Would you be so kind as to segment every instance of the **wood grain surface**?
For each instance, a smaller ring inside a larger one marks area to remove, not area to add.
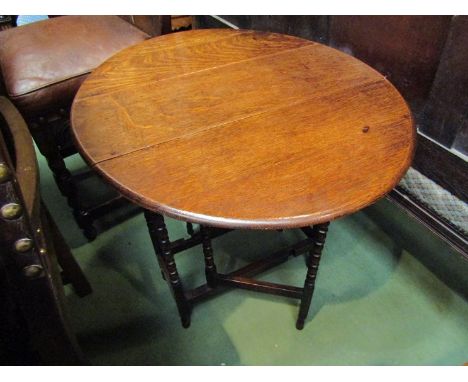
[[[80,152],[91,166],[128,198],[143,207],[175,218],[221,227],[270,229],[305,226],[325,222],[361,209],[388,193],[405,173],[413,156],[415,133],[411,114],[404,99],[384,77],[360,61],[334,49],[303,39],[274,33],[210,29],[182,32],[151,39],[118,53],[93,72],[80,89],[72,107],[72,126]]]

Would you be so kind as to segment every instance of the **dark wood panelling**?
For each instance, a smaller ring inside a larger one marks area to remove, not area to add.
[[[468,203],[468,163],[423,136],[418,135],[416,154],[412,166],[445,189],[464,201]]]
[[[231,28],[227,25],[221,22],[210,16],[198,15],[200,16],[194,16],[193,19],[192,28],[195,29],[220,28]]]
[[[453,147],[468,155],[468,16],[454,16],[446,44],[430,95],[430,99],[425,108],[420,128],[422,131],[447,147]]]
[[[375,68],[383,74],[399,89],[410,104],[414,112],[418,113],[429,94],[448,32],[450,25],[451,16],[333,16],[330,25],[330,45],[355,56]]]
[[[155,15],[152,16],[148,15],[122,15],[121,18],[134,25],[146,33],[153,37],[172,32],[171,31],[171,16]]]
[[[269,31],[292,35],[324,43],[328,41],[328,32],[329,16],[296,16],[292,15],[284,16],[272,16],[262,15],[246,16],[220,16],[224,19],[243,29],[251,29],[263,31]]]

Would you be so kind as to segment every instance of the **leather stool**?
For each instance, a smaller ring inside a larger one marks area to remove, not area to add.
[[[92,223],[94,216],[82,208],[74,180],[65,165],[64,158],[77,152],[69,133],[69,111],[74,97],[80,85],[91,71],[116,52],[146,39],[150,36],[118,16],[63,16],[34,23],[0,32],[0,67],[6,93],[23,115],[41,153],[46,157],[48,164],[54,175],[58,187],[73,209],[76,221],[88,239],[92,239],[97,235]]]

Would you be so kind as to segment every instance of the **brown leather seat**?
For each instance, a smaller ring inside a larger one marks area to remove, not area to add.
[[[20,110],[26,119],[35,119],[37,114],[43,115],[52,110],[56,111],[69,106],[80,85],[90,72],[114,53],[150,37],[144,32],[117,16],[64,16],[43,21],[8,30],[0,33],[0,65],[7,94]]]

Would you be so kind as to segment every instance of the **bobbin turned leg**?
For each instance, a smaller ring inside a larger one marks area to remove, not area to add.
[[[216,266],[214,262],[212,246],[211,244],[210,231],[209,227],[200,226],[200,230],[202,239],[202,246],[204,255],[205,263],[205,273],[208,286],[212,288],[216,287],[217,281],[217,273]]]
[[[190,325],[190,321],[191,307],[185,296],[181,280],[180,280],[172,252],[168,234],[164,220],[162,215],[145,210],[145,216],[150,235],[158,260],[159,264],[176,302],[183,328],[188,328]]]
[[[71,207],[73,208],[73,199],[75,191],[71,174],[66,166],[57,144],[54,133],[44,117],[40,117],[37,123],[31,123],[31,132],[40,151],[46,159],[49,167],[53,174],[57,185],[62,195],[66,197]]]
[[[84,234],[89,241],[94,240],[97,235],[97,231],[93,224],[93,220],[88,212],[84,211],[79,200],[76,187],[71,174],[67,168],[57,143],[56,134],[53,130],[53,127],[49,126],[44,118],[40,118],[39,123],[35,124],[31,123],[31,132],[40,151],[46,159],[49,167],[53,174],[55,180],[60,192],[67,200],[68,205],[72,208],[74,217],[80,229],[82,229]]]
[[[191,236],[193,236],[195,232],[194,231],[193,224],[189,222],[186,223],[186,227],[187,233]]]
[[[303,295],[301,299],[300,307],[296,327],[298,330],[302,330],[304,326],[304,322],[308,314],[314,290],[316,277],[321,256],[325,241],[329,223],[324,223],[313,226],[312,236],[314,241],[313,249],[310,251],[307,263],[308,269],[304,285]]]

